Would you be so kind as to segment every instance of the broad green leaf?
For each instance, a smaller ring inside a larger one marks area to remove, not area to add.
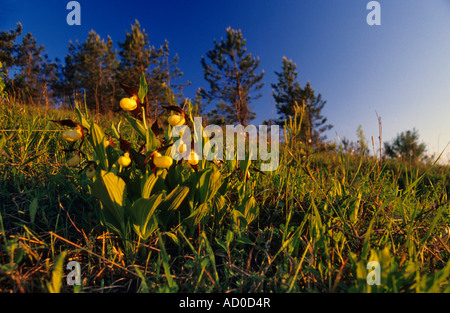
[[[92,190],[92,194],[100,200],[103,206],[103,214],[106,222],[112,226],[118,231],[122,231],[125,229],[125,225],[124,204],[126,196],[126,185],[124,181],[113,173],[101,170],[99,178],[93,183]]]
[[[234,220],[237,222],[242,219],[246,220],[245,221],[245,225],[247,225],[251,223],[259,214],[259,207],[257,203],[255,198],[252,196],[248,196],[250,197],[245,197],[240,205],[235,209],[232,212]]]
[[[180,242],[176,234],[172,232],[165,232],[164,234],[168,236],[178,247],[180,243]]]
[[[224,207],[226,206],[227,202],[225,197],[219,194],[215,194],[217,195],[213,197],[213,201],[212,201],[214,209],[214,213],[221,212]]]
[[[150,174],[145,182],[143,187],[142,188],[142,198],[150,198],[150,197],[153,187],[155,184],[158,178],[159,177],[152,174]]]
[[[212,167],[203,171],[198,181],[198,185],[199,199],[198,198],[199,203],[203,203],[207,202],[215,195],[218,190],[222,185],[222,177],[220,171],[216,167]]]
[[[212,169],[211,176],[210,174],[209,179],[207,191],[207,195],[205,201],[209,201],[211,198],[215,196],[217,191],[218,191],[222,184],[222,176],[219,170],[214,166]]]
[[[138,93],[138,96],[141,103],[144,103],[144,100],[148,90],[148,87],[144,73],[142,73],[140,77],[140,85]]]
[[[170,190],[178,185],[183,183],[184,179],[183,175],[182,173],[185,168],[185,167],[182,163],[178,163],[180,164],[173,165],[168,169],[166,177],[165,182],[168,187],[169,191]]]
[[[47,282],[47,286],[50,293],[59,293],[62,285],[63,272],[64,268],[64,260],[66,256],[67,252],[68,251],[63,251],[58,257],[55,264],[54,268],[52,272],[52,277],[51,282]]]
[[[219,239],[220,238],[215,237],[215,240],[218,245],[226,252],[227,252],[227,248],[226,243]]]
[[[245,217],[239,210],[235,209],[232,212],[231,211],[234,222],[239,226],[245,226],[247,225],[247,221]]]
[[[158,216],[158,220],[160,221],[162,225],[166,226],[169,221],[178,215],[174,211],[178,210],[183,201],[189,193],[189,187],[185,186],[178,185],[177,187],[173,189],[171,193],[167,195],[163,202],[159,206],[160,212]]]
[[[106,136],[102,129],[96,123],[92,123],[91,128],[92,140],[92,144],[94,149],[95,155],[98,158],[100,167],[104,170],[108,170],[109,168],[108,160],[105,147]]]
[[[252,155],[252,150],[251,150],[245,155],[245,159],[244,160],[240,160],[239,164],[242,175],[242,180],[245,181],[246,181],[247,173],[251,163]]]
[[[236,237],[236,242],[249,245],[254,245],[254,242],[249,239],[248,237],[242,236],[237,238]]]
[[[143,123],[130,115],[124,112],[122,112],[122,115],[126,118],[129,123],[137,133],[140,137],[142,140],[146,140],[146,129]]]
[[[138,236],[140,236],[142,240],[147,240],[150,235],[156,230],[157,226],[157,221],[153,218],[155,211],[162,200],[162,193],[157,195],[153,195],[150,199],[140,198],[134,202],[130,213],[134,229]]]
[[[259,207],[257,203],[255,198],[252,196],[245,202],[244,207],[244,215],[247,221],[247,224],[249,224],[254,220],[256,219],[259,214]]]
[[[167,195],[162,204],[162,210],[163,208],[168,211],[172,211],[177,210],[189,192],[189,188],[187,186],[183,186],[179,185],[168,195]]]
[[[147,151],[147,155],[148,155],[158,148],[158,141],[154,133],[150,127],[146,129],[146,139]]]
[[[200,205],[196,207],[196,208],[191,214],[191,215],[186,218],[192,220],[192,224],[196,225],[201,222],[201,220],[205,217],[209,215],[208,213],[210,213],[210,209],[208,203],[201,203]]]
[[[201,176],[199,177],[198,184],[196,190],[197,191],[199,196],[198,203],[202,203],[206,202],[206,197],[208,192],[209,178],[211,174],[212,170],[213,169],[207,169],[202,171],[201,172]]]
[[[229,181],[232,174],[231,174],[224,178],[220,178],[222,179],[222,183],[218,190],[218,193],[222,194],[220,195],[225,195],[230,187]]]

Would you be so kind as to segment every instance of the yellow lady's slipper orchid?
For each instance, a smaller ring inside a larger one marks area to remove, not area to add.
[[[131,160],[129,156],[129,154],[127,151],[122,157],[121,155],[118,161],[119,165],[121,165],[123,167],[127,167],[131,164]]]
[[[196,151],[191,151],[190,158],[189,157],[188,162],[192,165],[197,165],[199,161],[199,156],[194,152]]]
[[[86,172],[86,176],[88,179],[92,179],[95,175],[96,174],[96,170],[94,169],[88,169]]]
[[[132,111],[136,109],[137,107],[137,103],[135,99],[131,98],[123,98],[120,102],[120,106],[123,110],[128,111]]]
[[[88,179],[92,179],[95,176],[96,172],[95,168],[91,167],[90,166],[86,172],[86,175]]]
[[[157,168],[168,168],[172,165],[173,161],[173,159],[169,156],[161,156],[161,154],[159,153],[155,153],[155,155],[153,157],[153,162]]]
[[[69,167],[75,167],[80,163],[81,159],[79,153],[75,153],[71,159],[69,159],[67,163]]]
[[[168,122],[171,126],[176,126],[185,124],[185,120],[184,116],[179,115],[175,114],[170,116],[169,115]]]
[[[77,126],[77,127],[70,130],[64,131],[62,134],[63,139],[69,142],[74,142],[82,138],[83,135],[82,128],[81,126]]]
[[[88,179],[92,179],[96,174],[96,170],[97,164],[93,161],[88,161],[88,166],[86,166],[87,168],[86,172],[86,176]]]

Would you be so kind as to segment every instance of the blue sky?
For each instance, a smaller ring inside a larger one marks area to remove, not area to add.
[[[314,89],[327,101],[323,113],[334,126],[327,134],[329,140],[345,137],[356,141],[356,130],[361,124],[368,140],[378,138],[378,122],[376,112],[382,117],[383,141],[391,141],[399,132],[417,128],[421,140],[427,144],[429,153],[441,152],[450,140],[450,0],[412,0],[378,1],[381,6],[381,26],[369,26],[366,22],[368,0],[277,0],[131,1],[95,1],[79,0],[81,7],[81,26],[69,26],[66,22],[68,0],[31,1],[27,0],[3,0],[0,15],[0,30],[10,30],[19,21],[23,23],[24,33],[31,32],[45,48],[50,57],[64,59],[69,41],[84,41],[92,28],[104,39],[109,34],[115,43],[122,41],[136,18],[149,35],[151,45],[160,46],[167,38],[172,52],[180,57],[179,67],[184,73],[184,78],[193,84],[185,89],[185,96],[192,98],[197,88],[207,86],[203,76],[200,60],[213,45],[214,40],[223,37],[228,26],[242,30],[249,52],[260,58],[260,68],[265,70],[263,96],[252,104],[257,116],[253,123],[258,124],[266,119],[276,117],[276,111],[270,84],[276,82],[274,71],[280,71],[283,55],[297,64],[301,86],[309,80]]]

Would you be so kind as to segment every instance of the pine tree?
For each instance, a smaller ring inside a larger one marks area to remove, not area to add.
[[[254,58],[251,54],[247,52],[246,43],[241,31],[232,29],[229,27],[226,31],[226,39],[222,38],[220,42],[214,41],[215,47],[206,53],[207,61],[203,56],[201,62],[204,72],[204,78],[209,84],[209,90],[202,89],[201,93],[208,103],[214,100],[219,101],[216,106],[210,113],[211,122],[228,124],[239,123],[246,126],[248,122],[255,118],[255,113],[251,111],[250,106],[251,102],[259,98],[262,94],[256,93],[265,85],[261,81],[264,75],[264,71],[260,74],[255,73],[259,65],[259,58]]]
[[[298,76],[296,64],[292,61],[283,56],[282,63],[282,72],[275,72],[278,78],[278,82],[271,85],[273,89],[273,96],[276,103],[277,113],[282,116],[274,123],[284,126],[284,120],[294,115],[294,111],[295,105],[301,106],[305,105],[305,116],[303,116],[301,128],[302,130],[302,140],[309,141],[310,139],[312,143],[317,144],[327,137],[321,135],[326,131],[332,128],[332,125],[326,124],[327,119],[320,114],[326,103],[322,98],[321,94],[317,95],[308,81],[304,89],[297,81]]]
[[[152,56],[153,50],[149,43],[148,35],[145,31],[145,29],[141,30],[141,26],[137,20],[135,20],[135,24],[131,26],[131,32],[127,32],[124,42],[118,42],[120,61],[120,70],[118,74],[118,78],[120,82],[131,85],[132,84],[138,84],[141,74],[147,72],[152,62]]]
[[[186,84],[175,85],[174,81],[179,80],[183,74],[177,67],[178,61],[178,56],[170,57],[169,44],[167,40],[158,49],[150,45],[148,35],[136,19],[135,22],[131,27],[131,32],[127,32],[124,41],[118,43],[120,48],[119,52],[121,64],[118,76],[118,81],[130,85],[138,85],[141,74],[144,73],[148,84],[148,91],[146,99],[145,108],[148,116],[155,118],[161,111],[161,104],[168,104],[173,105],[181,99],[182,95],[182,90]],[[178,92],[172,90],[177,88]]]
[[[5,77],[7,88],[10,94],[14,95],[17,100],[21,100],[38,105],[42,104],[48,106],[53,100],[53,88],[58,80],[58,59],[51,61],[46,53],[44,45],[38,45],[36,40],[31,33],[27,33],[19,43],[16,42],[17,38],[22,32],[22,25],[18,23],[16,29],[8,32],[0,32],[0,61],[5,65],[2,70]],[[14,77],[7,76],[10,69],[14,70]]]
[[[331,124],[326,124],[328,119],[321,114],[321,112],[327,102],[323,100],[321,94],[316,95],[309,82],[308,81],[304,89],[304,93],[303,98],[306,109],[307,117],[306,123],[307,127],[306,129],[308,133],[308,138],[311,139],[312,143],[316,145],[327,138],[322,134],[333,127]]]
[[[66,84],[66,91],[72,92],[86,92],[86,103],[91,109],[95,109],[97,113],[108,111],[117,105],[113,102],[116,98],[116,80],[115,76],[119,65],[116,52],[113,48],[113,43],[109,35],[105,43],[95,31],[91,30],[85,42],[81,44],[77,41],[74,45],[71,41],[65,58],[66,64],[63,70]]]
[[[277,113],[282,116],[275,123],[279,125],[284,125],[284,120],[290,116],[294,116],[295,112],[295,105],[302,106],[303,96],[303,91],[297,80],[298,74],[296,70],[296,64],[284,57],[282,58],[282,72],[275,72],[278,78],[278,84],[271,84],[273,93],[273,96],[276,103]]]
[[[39,95],[42,91],[44,87],[44,83],[41,79],[42,65],[43,60],[42,55],[45,49],[44,46],[38,46],[36,40],[30,32],[22,38],[22,43],[16,46],[15,64],[18,68],[14,77],[14,89],[18,92],[21,98],[29,102],[37,104]]]
[[[148,96],[153,109],[153,118],[166,110],[160,108],[163,105],[177,105],[184,102],[183,88],[191,83],[189,82],[182,83],[180,80],[182,78],[183,74],[177,66],[179,59],[177,54],[172,59],[170,55],[169,42],[165,40],[164,44],[157,49],[153,48],[152,55],[153,61],[148,72],[148,82],[149,87]]]
[[[16,50],[16,41],[17,37],[21,35],[22,31],[22,27],[21,23],[18,23],[16,29],[8,31],[4,31],[0,32],[0,61],[3,65],[2,69],[1,69],[3,73],[8,74],[9,69],[11,69],[15,64],[15,57],[14,57]]]

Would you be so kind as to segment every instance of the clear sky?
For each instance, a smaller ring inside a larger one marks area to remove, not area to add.
[[[160,46],[167,38],[172,52],[178,54],[180,61],[178,66],[184,73],[184,79],[193,84],[185,89],[185,96],[193,98],[198,87],[208,87],[203,77],[200,60],[213,45],[214,40],[224,37],[227,26],[242,30],[249,52],[260,58],[260,68],[265,70],[263,96],[252,104],[257,116],[253,123],[260,124],[263,120],[276,117],[275,103],[272,97],[271,83],[276,83],[275,71],[280,71],[283,55],[297,63],[300,84],[304,86],[307,81],[327,101],[323,113],[334,126],[327,134],[328,139],[345,138],[356,141],[356,130],[361,124],[368,140],[378,138],[378,122],[376,112],[382,117],[383,141],[391,141],[399,132],[417,128],[421,140],[427,144],[428,153],[441,152],[450,140],[450,0],[381,0],[381,26],[369,26],[366,22],[368,0],[223,0],[107,1],[79,0],[81,7],[81,26],[69,26],[66,22],[68,0],[1,0],[0,30],[10,30],[19,21],[23,24],[24,33],[31,32],[45,48],[51,59],[58,57],[63,60],[70,40],[83,42],[92,28],[104,39],[109,34],[114,42],[122,41],[136,18],[149,35],[151,45]],[[450,156],[448,147],[444,156]]]

